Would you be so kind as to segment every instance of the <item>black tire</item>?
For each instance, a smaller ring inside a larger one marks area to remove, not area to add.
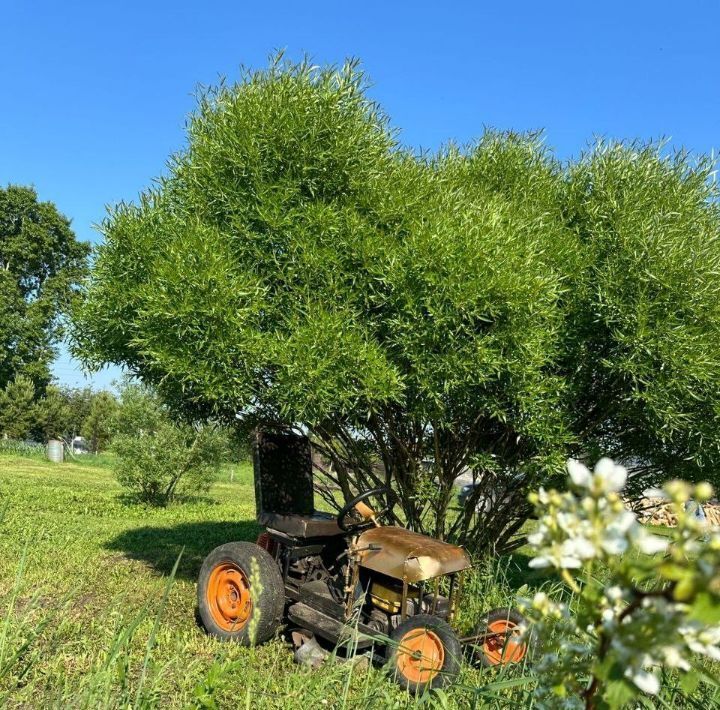
[[[499,631],[498,626],[506,625],[515,637],[524,630],[524,637],[521,644],[510,645],[505,642],[503,637],[491,637],[487,643],[480,642],[472,647],[472,658],[481,665],[485,667],[493,667],[506,664],[528,662],[531,658],[535,644],[534,632],[528,620],[517,610],[510,608],[498,608],[490,611],[483,617],[475,630],[475,635],[480,635],[490,631]]]
[[[244,542],[230,542],[215,548],[204,560],[199,575],[197,589],[198,609],[201,622],[208,633],[220,639],[247,645],[263,643],[275,634],[282,619],[284,608],[284,586],[278,565],[268,552],[254,543]]]
[[[458,637],[447,622],[435,616],[421,614],[407,618],[390,633],[390,641],[386,649],[387,667],[399,685],[414,695],[421,694],[431,688],[445,687],[453,681],[460,671],[462,650]],[[420,640],[423,636],[427,637],[426,642],[433,651],[425,656],[418,650],[413,654],[408,652],[424,642]]]

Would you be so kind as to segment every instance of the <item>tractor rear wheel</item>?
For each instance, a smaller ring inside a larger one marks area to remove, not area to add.
[[[247,542],[232,542],[217,547],[205,558],[200,571],[197,589],[199,614],[203,625],[209,634],[224,640],[230,640],[246,645],[264,642],[273,636],[281,621],[284,607],[284,585],[276,562],[267,551],[255,544]]]
[[[462,654],[460,640],[446,621],[430,615],[420,614],[406,619],[392,631],[387,649],[388,669],[394,676],[399,685],[413,694],[422,694],[426,689],[447,686],[459,673]]]

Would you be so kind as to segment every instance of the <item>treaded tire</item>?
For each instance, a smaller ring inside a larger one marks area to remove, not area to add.
[[[494,644],[492,639],[482,644],[473,647],[472,658],[485,667],[491,667],[516,663],[521,663],[526,660],[530,660],[535,646],[535,635],[526,618],[517,609],[507,608],[497,608],[488,612],[481,620],[475,630],[475,635],[483,634],[489,631],[501,632],[503,626],[508,630],[515,630],[519,631],[521,627],[527,629],[522,644],[505,644],[499,637]]]
[[[426,614],[420,614],[406,619],[392,631],[386,650],[387,668],[399,685],[414,695],[419,695],[431,688],[441,688],[451,683],[460,671],[462,652],[461,644],[456,634],[445,620]]]
[[[198,611],[203,626],[209,634],[223,640],[233,641],[245,645],[264,643],[274,635],[282,619],[284,608],[284,585],[276,562],[268,552],[254,543],[246,542],[230,542],[216,548],[209,553],[203,562],[199,575],[197,587]],[[250,635],[254,629],[254,639]],[[258,587],[262,588],[258,595]]]

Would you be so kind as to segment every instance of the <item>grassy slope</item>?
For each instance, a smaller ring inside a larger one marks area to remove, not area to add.
[[[332,707],[405,707],[409,700],[378,671],[353,671],[350,664],[331,665],[313,673],[293,665],[289,649],[279,640],[254,650],[218,643],[199,630],[195,620],[195,581],[202,559],[215,546],[231,540],[254,540],[257,534],[251,469],[246,465],[233,467],[234,480],[230,482],[230,468],[224,470],[210,497],[162,510],[126,503],[108,465],[92,465],[90,460],[53,465],[38,459],[0,456],[0,611],[9,621],[5,653],[42,631],[9,673],[2,674],[2,653],[0,649],[0,702],[4,693],[12,705],[90,705],[127,703],[183,707],[213,697],[221,704],[292,708],[317,701]],[[139,696],[138,691],[146,649],[175,560],[185,549],[157,629],[157,636]],[[484,608],[507,601],[499,592],[482,595]],[[477,687],[480,680],[474,671],[465,671],[465,682]],[[449,701],[465,705],[467,695],[454,690]],[[12,592],[21,562],[24,566],[19,593]],[[137,620],[137,628],[128,640],[124,638]]]

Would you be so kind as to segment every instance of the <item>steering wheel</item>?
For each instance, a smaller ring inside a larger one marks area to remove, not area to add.
[[[388,492],[387,487],[378,487],[361,493],[346,503],[338,513],[337,518],[338,527],[345,532],[350,532],[351,530],[367,523],[367,519],[361,522],[346,524],[345,519],[358,503],[362,503],[368,498]],[[375,516],[382,515],[387,510],[385,509],[379,513]]]

